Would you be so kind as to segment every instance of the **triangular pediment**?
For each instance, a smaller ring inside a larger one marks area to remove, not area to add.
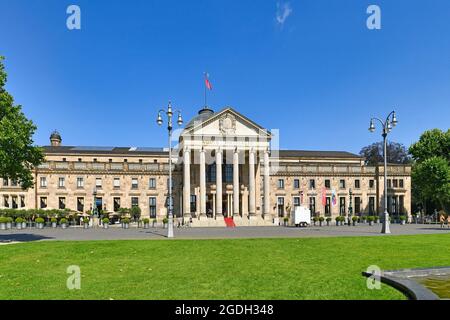
[[[204,120],[197,123],[194,122],[192,126],[184,131],[182,135],[186,135],[195,136],[199,135],[204,136],[226,136],[249,137],[257,137],[261,136],[268,137],[272,136],[267,130],[241,114],[232,108],[231,107],[227,107]]]

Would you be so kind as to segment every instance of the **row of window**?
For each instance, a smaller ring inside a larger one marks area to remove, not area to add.
[[[20,196],[14,195],[11,196],[7,195],[3,195],[3,207],[7,208],[11,208],[15,209],[20,208],[24,208],[25,206],[25,196],[21,195]]]
[[[314,179],[310,179],[309,182],[309,189],[312,190],[316,188],[316,180]],[[278,189],[284,189],[285,187],[285,180],[283,179],[278,179]],[[300,179],[294,179],[293,181],[293,185],[294,189],[300,189]],[[361,187],[361,183],[360,179],[355,179],[354,182],[354,188],[356,189],[360,189]],[[324,181],[324,185],[326,189],[331,189],[331,180],[329,179],[325,179]],[[339,188],[342,189],[346,189],[346,180],[342,179],[339,182]],[[369,179],[369,188],[373,189],[374,187],[375,189],[375,180],[371,179],[370,181]],[[402,184],[403,186],[403,180],[401,180]]]
[[[157,183],[156,178],[149,178],[148,185],[149,189],[156,189]],[[138,178],[131,178],[131,189],[139,189],[139,183]],[[85,181],[83,177],[77,177],[76,185],[78,189],[84,188],[84,181]],[[65,177],[58,177],[58,188],[65,188],[66,184],[66,180]],[[47,177],[40,177],[40,188],[47,188],[48,184]],[[121,185],[121,181],[120,178],[113,178],[113,186],[115,189],[119,189]],[[95,178],[95,184],[96,188],[101,189],[103,184],[102,178]],[[169,183],[167,180],[167,185]]]
[[[404,180],[402,179],[388,179],[387,182],[388,188],[404,188]]]
[[[352,214],[360,214],[362,211],[367,212],[371,215],[376,214],[376,198],[371,195],[368,199],[368,206],[365,210],[363,207],[363,202],[361,197],[354,197],[352,200]],[[404,203],[404,196],[390,196],[388,199],[388,206],[390,214],[402,214],[405,212]],[[279,217],[284,217],[286,213],[285,210],[285,197],[277,197],[277,212]],[[344,215],[348,213],[347,201],[347,197],[339,197],[339,214]],[[323,213],[327,216],[331,216],[332,202],[332,197],[326,197]],[[316,213],[316,197],[309,197],[309,201],[308,205],[312,215]],[[294,208],[301,205],[301,197],[293,197],[293,206]]]
[[[92,204],[87,208],[85,205],[85,197],[77,197],[76,204],[76,210],[80,212],[84,212],[87,210],[92,210]],[[157,209],[157,197],[149,197],[149,213],[152,218],[156,217]],[[106,206],[104,206],[103,199],[102,197],[95,197],[95,206],[99,212],[101,210],[106,210]],[[121,207],[121,197],[113,197],[113,211],[118,212]],[[40,197],[39,202],[39,207],[42,209],[46,209],[48,206],[48,197]],[[58,197],[58,209],[66,209],[66,197]],[[131,206],[134,207],[139,206],[139,197],[131,197]]]

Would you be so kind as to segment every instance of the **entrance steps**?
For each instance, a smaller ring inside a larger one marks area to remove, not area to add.
[[[231,218],[217,217],[216,219],[212,218],[203,217],[193,218],[190,226],[193,227],[237,227],[260,226],[275,226],[273,218],[268,218],[264,219],[263,217],[258,215],[254,216],[249,216],[246,215],[242,216],[235,216]]]

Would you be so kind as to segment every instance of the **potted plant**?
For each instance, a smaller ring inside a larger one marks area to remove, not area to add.
[[[336,218],[335,216],[336,226],[339,226],[340,225],[340,221],[341,219],[340,218],[342,217],[338,216]]]
[[[143,227],[144,229],[148,229],[149,228],[149,224],[150,220],[148,218],[144,218],[142,221],[143,223]]]
[[[84,219],[83,217],[83,225],[84,229],[88,229],[89,227],[89,218],[85,217]]]
[[[400,223],[401,225],[405,225],[406,223],[406,216],[404,215],[402,215],[398,218],[400,219]]]
[[[52,219],[51,217],[51,224],[52,228],[56,228],[57,226],[57,220],[54,216]]]
[[[331,223],[332,219],[331,217],[327,217],[326,220],[327,226],[330,226],[330,221]]]
[[[168,223],[168,218],[164,218],[163,221],[163,227],[166,228]]]
[[[122,222],[122,226],[124,229],[128,229],[129,228],[130,220],[129,218],[124,218],[120,221]]]
[[[110,221],[110,219],[105,217],[105,218],[102,219],[102,224],[104,229],[108,229]]]
[[[362,216],[361,219],[362,223],[366,223],[368,220],[367,221],[367,216]]]
[[[358,221],[359,217],[355,216],[353,216],[352,219],[353,226],[357,226],[356,225]]]
[[[4,217],[0,217],[0,230],[6,230],[6,225],[7,219]]]
[[[319,220],[320,219],[316,216],[314,216],[313,219],[314,226],[316,226],[316,224]]]
[[[320,217],[319,218],[319,225],[322,226],[323,225],[323,221],[326,219],[322,216]]]
[[[15,221],[16,225],[16,228],[19,230],[23,229],[22,228],[22,226],[24,219],[20,217],[17,217]]]
[[[43,218],[39,217],[35,219],[36,226],[38,229],[42,229],[44,228],[44,224],[45,220]]]
[[[377,215],[372,216],[374,217],[374,223],[378,223],[379,221],[379,216]]]
[[[368,221],[370,226],[373,226],[375,218],[373,216],[369,216],[368,218],[367,216],[367,221]]]
[[[283,219],[284,223],[284,226],[288,226],[289,220],[289,218],[288,217],[284,217]]]
[[[13,218],[9,217],[7,217],[6,220],[6,229],[10,229],[12,228]]]
[[[68,228],[67,227],[67,223],[69,221],[65,218],[61,218],[59,224],[60,222],[61,227],[64,229]]]
[[[157,225],[157,220],[155,217],[152,221],[153,228],[154,227],[158,226]]]

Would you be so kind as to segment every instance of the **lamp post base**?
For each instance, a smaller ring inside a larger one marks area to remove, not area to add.
[[[173,217],[169,217],[168,226],[168,231],[167,238],[172,238],[174,237],[173,222]]]
[[[386,211],[384,214],[384,219],[382,227],[382,229],[381,233],[384,234],[389,234],[391,233],[390,228],[389,214]]]

